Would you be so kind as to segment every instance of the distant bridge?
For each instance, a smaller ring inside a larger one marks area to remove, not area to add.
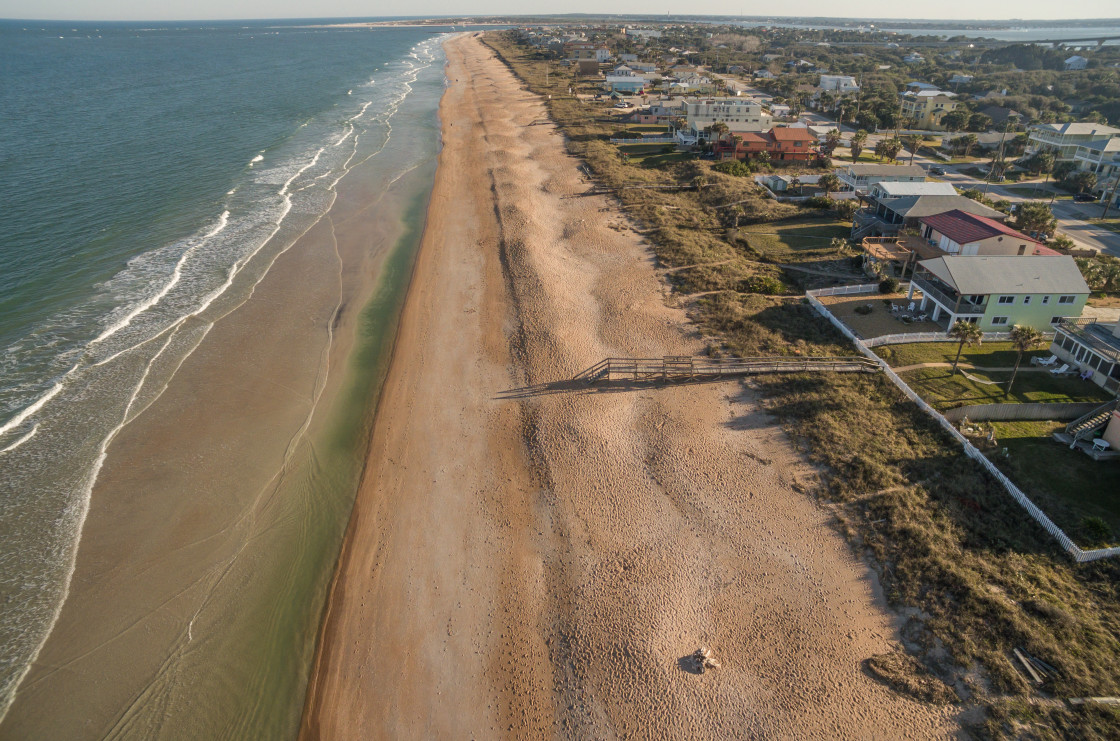
[[[997,40],[977,38],[971,42],[978,47],[998,47],[1016,44],[1048,44],[1058,46],[1084,46],[1094,42],[1098,47],[1109,41],[1115,41],[1120,40],[1120,35],[1101,36],[1078,38],[1054,39]],[[823,42],[833,46],[883,46],[889,40],[882,39],[874,41],[837,41]],[[945,39],[935,41],[911,41],[903,42],[907,48],[935,48],[951,43],[956,44],[960,42],[950,42]],[[814,46],[821,42],[813,40],[797,42],[803,45]]]

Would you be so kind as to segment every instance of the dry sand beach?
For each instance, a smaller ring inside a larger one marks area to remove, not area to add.
[[[904,699],[862,672],[861,661],[896,646],[898,635],[871,573],[829,524],[829,516],[804,493],[813,474],[747,388],[736,382],[691,386],[569,390],[550,386],[607,357],[698,353],[702,347],[682,311],[668,307],[648,249],[604,197],[579,197],[588,186],[541,105],[477,39],[465,35],[446,44],[449,86],[441,106],[444,141],[425,234],[380,405],[370,455],[331,593],[302,726],[304,738],[676,737],[923,738],[952,736],[957,729],[951,714]],[[688,671],[686,657],[702,644],[711,646],[723,668],[700,675]]]

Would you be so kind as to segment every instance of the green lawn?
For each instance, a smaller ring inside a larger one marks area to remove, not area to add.
[[[931,342],[888,345],[873,348],[875,352],[895,368],[925,363],[953,363],[959,343]],[[1017,352],[1010,342],[984,342],[978,346],[964,346],[959,362],[980,367],[1012,367],[1015,363]],[[1032,356],[1046,357],[1050,353],[1045,350],[1036,350],[1023,354],[1023,367],[1028,367]]]
[[[1053,194],[1053,191],[1042,186],[1036,187],[1030,184],[1022,184],[1024,185],[1004,186],[1004,189],[1020,197],[1048,201]],[[1059,192],[1054,200],[1072,200],[1072,194]]]
[[[1051,439],[1051,433],[1065,427],[1065,422],[1039,421],[993,422],[998,447],[988,457],[1002,470],[1073,539],[1083,547],[1117,544],[1120,526],[1120,461],[1095,461],[1080,451],[1073,451]],[[1086,519],[1096,516],[1106,523],[1112,534],[1107,534]]]
[[[746,227],[739,231],[740,236],[746,239],[751,248],[767,259],[782,263],[797,263],[838,258],[837,251],[830,246],[832,238],[847,238],[850,233],[850,224],[827,216],[816,219],[771,223]]]
[[[924,368],[905,372],[900,375],[913,390],[934,407],[941,410],[962,406],[1002,403],[1027,403],[1042,402],[1057,403],[1099,401],[1103,403],[1111,398],[1103,389],[1088,381],[1082,381],[1075,377],[1056,377],[1045,371],[1020,371],[1011,396],[1005,395],[1004,390],[1012,373],[1005,371],[968,371],[971,376],[984,381],[995,381],[999,384],[990,385],[973,382],[960,373],[953,375],[950,368]]]
[[[1099,219],[1094,218],[1089,220],[1091,224],[1107,229],[1114,232],[1120,233],[1120,218]]]
[[[634,132],[650,133],[653,132],[669,132],[669,127],[665,125],[653,124],[632,124],[621,130],[617,133],[627,132],[625,131]]]

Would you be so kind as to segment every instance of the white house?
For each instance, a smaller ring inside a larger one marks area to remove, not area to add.
[[[1069,71],[1086,69],[1089,60],[1085,56],[1075,55],[1066,59],[1064,63],[1065,67],[1065,70]]]
[[[967,84],[972,82],[975,77],[971,75],[957,74],[953,74],[949,80],[949,84]]]
[[[731,133],[761,132],[769,130],[772,126],[772,117],[765,113],[757,101],[738,98],[710,98],[685,103],[688,133],[695,139],[706,137],[705,129],[718,121],[725,123]]]
[[[1112,139],[1120,137],[1120,129],[1096,123],[1066,123],[1064,124],[1038,124],[1028,128],[1030,146],[1028,154],[1043,150],[1053,151],[1057,161],[1074,161],[1079,147],[1103,140]]]
[[[833,75],[821,75],[820,80],[818,85],[822,90],[840,94],[849,93],[854,93],[859,91],[859,86],[855,78],[851,76]]]
[[[925,61],[924,57],[920,54],[916,52],[912,52],[903,57],[903,61],[908,64],[919,64]]]

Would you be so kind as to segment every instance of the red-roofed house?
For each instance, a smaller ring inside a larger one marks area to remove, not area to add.
[[[943,213],[925,216],[920,218],[922,236],[948,254],[965,256],[976,255],[1055,255],[1060,254],[1046,247],[1039,241],[1019,232],[1004,224],[989,218],[954,209]]]
[[[759,134],[749,132],[737,135],[740,139],[737,146],[730,137],[718,142],[715,148],[716,156],[722,160],[756,158],[761,152],[768,152],[772,161],[809,161],[817,155],[812,148],[817,142],[816,136],[805,127],[774,127],[768,132]]]

